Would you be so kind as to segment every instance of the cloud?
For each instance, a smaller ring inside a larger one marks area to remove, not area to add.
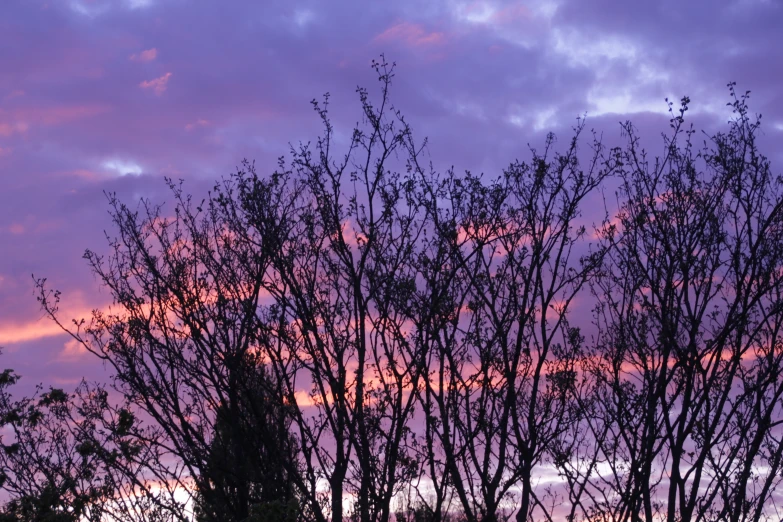
[[[107,106],[100,104],[86,104],[82,105],[72,105],[50,106],[35,107],[23,109],[17,112],[17,117],[39,124],[48,125],[59,125],[101,114],[110,110]]]
[[[198,119],[197,121],[190,123],[186,124],[185,126],[185,130],[190,131],[194,129],[199,127],[203,127],[209,125],[209,121],[208,121],[204,119]]]
[[[152,0],[127,0],[127,6],[131,9],[139,9],[149,7],[154,4]]]
[[[89,354],[89,353],[82,343],[72,338],[65,343],[62,350],[57,357],[57,361],[64,362],[75,362],[82,359]]]
[[[87,17],[92,18],[107,12],[110,6],[105,2],[97,2],[94,0],[85,0],[81,1],[77,0],[72,0],[69,5],[70,9],[74,12]]]
[[[129,56],[130,61],[145,62],[149,62],[155,60],[157,56],[157,48],[152,48],[143,51],[137,54],[135,53]]]
[[[306,9],[300,9],[295,11],[293,19],[296,25],[301,28],[305,27],[313,22],[315,18],[313,11]]]
[[[514,2],[507,5],[499,5],[493,2],[479,1],[475,1],[467,4],[457,5],[455,11],[455,15],[458,19],[469,23],[494,25],[510,24],[531,19],[534,14],[528,6],[520,2]]]
[[[10,323],[0,324],[0,346],[4,346],[8,345],[36,340],[63,334],[63,330],[56,324],[47,318],[46,318],[19,324]]]
[[[166,91],[168,82],[173,74],[171,72],[167,72],[167,73],[160,77],[150,80],[146,81],[142,81],[139,85],[142,89],[149,89],[153,91],[156,95],[160,96]]]
[[[59,172],[60,175],[72,177],[85,180],[92,181],[100,180],[102,176],[99,174],[91,170],[82,168],[78,168],[76,169]]]
[[[29,129],[29,125],[25,122],[6,122],[0,121],[0,137],[9,137],[14,134],[21,134],[25,133]]]
[[[4,99],[7,101],[12,99],[15,98],[21,97],[25,95],[25,91],[24,91],[20,89],[16,89],[6,95]]]
[[[25,134],[33,126],[55,126],[94,116],[108,111],[108,107],[98,104],[85,104],[83,105],[67,105],[51,106],[47,105],[22,107],[11,111],[0,110],[0,137],[9,137],[16,134]]]
[[[135,10],[149,7],[153,5],[153,0],[125,0],[121,2],[117,0],[71,0],[69,6],[72,11],[81,15],[91,18],[95,18],[101,15],[105,15],[110,13],[118,7],[130,10]]]
[[[13,223],[8,227],[8,231],[12,234],[17,235],[23,234],[25,230],[24,226],[18,223]]]
[[[142,167],[135,162],[118,159],[110,159],[102,162],[102,167],[120,176],[132,175],[137,176],[143,173]]]
[[[402,22],[390,27],[374,38],[375,42],[401,42],[407,45],[414,47],[437,45],[443,44],[446,39],[444,33],[440,32],[427,32],[421,25],[408,22]]]
[[[37,313],[30,317],[21,317],[11,318],[7,316],[0,319],[0,347],[45,339],[67,333],[55,322],[41,311],[37,306]],[[58,317],[66,328],[73,329],[73,321],[90,320],[96,310],[107,313],[112,309],[104,299],[99,299],[76,290],[61,301]],[[15,281],[9,281],[13,285]]]

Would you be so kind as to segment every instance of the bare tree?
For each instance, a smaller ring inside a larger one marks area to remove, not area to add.
[[[550,445],[574,424],[579,414],[570,395],[576,384],[576,368],[582,349],[582,335],[567,322],[572,302],[601,262],[603,250],[588,252],[584,224],[579,221],[584,201],[616,167],[616,159],[595,140],[586,171],[578,162],[578,144],[583,125],[581,121],[564,155],[553,153],[554,136],[548,136],[544,153],[533,152],[532,163],[513,163],[498,182],[488,183],[472,175],[451,178],[438,199],[449,202],[451,208],[432,213],[440,238],[452,238],[448,264],[440,261],[438,266],[457,271],[445,277],[447,302],[438,315],[428,319],[429,377],[423,399],[428,421],[428,437],[439,446],[451,484],[456,491],[468,520],[495,520],[516,511],[518,520],[527,520],[535,514],[548,518],[552,512],[543,489],[536,487],[535,468],[545,462]],[[519,492],[515,500],[511,494],[513,488]]]
[[[240,175],[242,209],[250,223],[248,240],[268,245],[271,264],[262,282],[274,303],[269,309],[276,330],[265,354],[283,381],[287,399],[296,406],[295,418],[309,490],[307,495],[319,520],[343,521],[345,495],[354,497],[355,518],[364,522],[391,520],[393,497],[417,469],[409,451],[412,421],[423,364],[416,344],[411,341],[411,310],[416,291],[415,255],[426,224],[425,215],[415,198],[419,181],[394,169],[404,169],[416,152],[408,123],[390,105],[388,94],[394,67],[382,61],[374,64],[382,89],[377,108],[364,89],[359,89],[364,124],[354,130],[344,156],[334,159],[335,135],[327,113],[328,101],[312,104],[324,123],[324,134],[313,148],[306,144],[292,150],[291,168],[262,180],[251,170]],[[319,482],[328,483],[330,517],[317,509]]]
[[[783,203],[780,179],[772,176],[767,159],[759,154],[755,139],[760,121],[752,119],[746,104],[747,94],[737,98],[730,83],[734,114],[727,133],[716,134],[699,150],[693,146],[694,131],[683,124],[688,101],[685,97],[678,115],[672,117],[672,135],[666,139],[664,155],[652,162],[639,150],[637,134],[630,124],[623,126],[629,137],[620,193],[621,209],[616,226],[606,229],[605,240],[613,248],[595,288],[599,303],[596,310],[599,335],[592,372],[600,382],[600,414],[588,419],[604,470],[589,477],[593,504],[582,513],[592,520],[730,520],[734,521],[776,519],[774,489],[780,479],[782,366],[780,333],[783,256]]]
[[[113,372],[114,387],[160,436],[143,442],[154,445],[156,458],[145,462],[147,477],[186,497],[196,491],[203,506],[223,506],[219,514],[212,509],[201,512],[209,520],[246,520],[253,504],[265,496],[250,495],[258,489],[248,471],[271,464],[264,456],[276,454],[279,480],[299,481],[293,440],[279,435],[278,423],[270,426],[270,411],[285,415],[285,408],[268,409],[270,404],[284,401],[271,376],[260,385],[263,363],[259,346],[265,344],[264,329],[257,326],[257,310],[262,294],[262,276],[269,262],[263,251],[233,240],[238,235],[221,202],[233,188],[229,182],[215,188],[215,195],[197,205],[181,192],[181,186],[168,182],[177,202],[173,217],[164,215],[161,207],[142,202],[140,210],[132,210],[110,194],[111,213],[120,237],[110,239],[111,253],[107,258],[88,251],[85,256],[100,281],[111,293],[115,304],[110,311],[95,311],[90,322],[79,322],[69,331],[82,346],[105,362]],[[59,295],[46,289],[43,279],[39,284],[41,305],[56,321]],[[216,467],[213,452],[217,432],[224,452],[232,458]],[[257,402],[259,386],[266,386],[268,401]],[[237,497],[226,501],[226,481]]]
[[[773,514],[783,461],[783,354],[780,336],[783,275],[783,193],[754,140],[760,124],[748,113],[747,96],[733,97],[735,116],[728,129],[695,148],[693,130],[685,127],[686,98],[661,157],[649,161],[630,122],[624,126],[628,147],[607,150],[596,137],[581,151],[582,119],[563,152],[556,154],[553,134],[528,162],[514,162],[496,179],[448,170],[443,176],[421,162],[423,147],[388,97],[395,67],[383,61],[372,63],[381,87],[377,98],[359,87],[362,120],[347,138],[333,129],[328,98],[312,104],[325,129],[317,142],[294,145],[272,174],[262,175],[247,161],[198,203],[168,180],[175,202],[173,214],[144,200],[134,209],[108,195],[117,236],[109,238],[109,255],[84,254],[98,279],[112,294],[114,306],[70,327],[71,335],[112,370],[114,390],[124,398],[113,403],[103,388],[84,386],[72,397],[57,391],[16,402],[0,392],[0,411],[16,439],[3,439],[3,488],[16,495],[5,511],[18,518],[31,506],[74,519],[111,506],[118,520],[218,520],[413,521],[584,520],[600,521],[763,520]],[[582,214],[615,174],[619,185],[617,218]],[[594,304],[597,330],[591,343],[573,320],[575,307]],[[56,321],[59,294],[38,280],[39,300]],[[598,239],[587,233],[593,219],[601,220]],[[0,382],[1,392],[17,378],[7,371]]]

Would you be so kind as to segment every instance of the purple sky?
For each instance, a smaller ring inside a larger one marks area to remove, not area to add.
[[[738,81],[738,90],[752,90],[751,109],[764,115],[764,149],[780,173],[783,156],[783,6],[778,0],[680,1],[577,0],[512,2],[406,1],[350,1],[0,0],[0,345],[5,347],[0,366],[16,368],[28,386],[38,382],[66,385],[83,376],[101,376],[101,367],[81,353],[42,315],[34,298],[31,274],[45,277],[64,293],[63,317],[79,317],[108,302],[81,258],[84,248],[107,252],[103,231],[111,231],[104,191],[116,191],[126,203],[145,195],[159,201],[168,197],[162,177],[184,178],[189,191],[199,192],[247,158],[256,160],[261,172],[272,169],[289,142],[314,139],[320,129],[308,101],[330,91],[337,130],[347,133],[360,115],[355,87],[378,85],[368,64],[382,52],[399,64],[392,95],[420,138],[428,136],[434,165],[481,171],[494,177],[510,160],[528,158],[526,143],[538,143],[550,129],[566,139],[577,115],[588,114],[588,126],[603,132],[606,142],[620,142],[619,121],[631,118],[645,136],[654,138],[667,128],[665,97],[691,96],[693,120],[707,131],[726,121],[727,81]]]

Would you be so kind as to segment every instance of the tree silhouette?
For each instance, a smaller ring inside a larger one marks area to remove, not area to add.
[[[199,490],[196,503],[199,521],[226,520],[228,514],[237,512],[236,517],[283,522],[296,521],[298,514],[298,506],[293,483],[288,474],[289,464],[296,460],[296,441],[290,433],[291,418],[281,398],[276,396],[276,388],[270,384],[263,366],[257,366],[255,361],[249,361],[245,381],[246,391],[233,412],[227,405],[220,406],[216,414],[215,431],[213,435],[206,468],[200,472],[211,479],[207,490]]]
[[[71,521],[164,522],[176,519],[178,505],[171,503],[166,491],[152,491],[146,479],[150,477],[148,463],[158,458],[146,442],[155,438],[157,433],[139,427],[133,414],[122,405],[112,406],[104,389],[82,383],[73,395],[52,387],[44,394],[40,388],[34,396],[15,400],[11,395],[11,387],[19,378],[10,370],[5,370],[0,376],[0,421],[4,429],[0,442],[0,484],[8,498],[0,511],[0,520],[8,520],[66,522]]]
[[[781,475],[783,358],[779,333],[783,311],[783,192],[756,142],[759,122],[730,85],[734,115],[727,129],[695,145],[696,133],[684,123],[688,100],[674,114],[661,158],[648,158],[631,123],[622,126],[627,146],[607,150],[596,137],[583,149],[584,119],[579,121],[564,151],[557,153],[554,135],[526,161],[514,161],[496,179],[450,170],[443,174],[422,163],[424,146],[389,100],[394,64],[372,63],[381,87],[378,97],[358,88],[362,117],[341,152],[325,99],[312,105],[324,128],[317,142],[296,145],[268,176],[247,161],[198,202],[169,180],[175,204],[172,212],[143,200],[135,210],[109,195],[117,237],[110,237],[110,254],[84,254],[102,285],[112,293],[113,307],[69,328],[72,336],[113,370],[114,403],[103,388],[83,386],[73,397],[50,391],[39,405],[3,398],[4,423],[17,430],[3,457],[8,516],[89,516],[101,509],[120,520],[262,520],[338,522],[553,520],[590,521],[771,520]],[[59,295],[39,280],[39,298],[44,309],[57,321]],[[595,327],[591,333],[574,325],[574,305],[593,307]],[[595,202],[615,183],[617,210],[595,211]],[[31,431],[21,429],[41,407],[55,420]],[[96,477],[107,477],[105,490],[90,489]],[[59,447],[55,460],[31,457]],[[3,391],[16,379],[6,372]]]
[[[755,141],[760,121],[752,119],[747,107],[748,94],[738,97],[730,83],[734,116],[726,133],[718,133],[696,149],[693,130],[683,124],[689,101],[685,98],[678,114],[672,116],[672,135],[666,139],[664,155],[652,163],[638,147],[638,137],[630,123],[623,126],[629,138],[620,192],[621,208],[616,226],[606,230],[604,239],[612,251],[596,283],[598,339],[590,369],[596,381],[599,407],[586,421],[599,449],[592,458],[611,469],[609,474],[592,473],[582,479],[594,499],[584,515],[602,520],[764,520],[779,478],[783,445],[780,438],[783,355],[780,336],[783,280],[783,205],[781,179],[772,175],[769,163],[759,152]]]

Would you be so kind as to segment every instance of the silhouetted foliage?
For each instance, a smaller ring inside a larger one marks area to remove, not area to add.
[[[424,146],[388,98],[395,67],[382,61],[373,64],[381,86],[378,101],[358,88],[363,120],[346,140],[339,140],[328,115],[329,97],[312,105],[325,130],[316,143],[297,144],[268,176],[247,161],[198,203],[168,180],[176,203],[172,214],[144,200],[133,210],[109,194],[117,238],[110,237],[110,254],[85,253],[96,276],[113,297],[113,307],[69,329],[73,338],[112,369],[116,404],[103,388],[83,385],[72,397],[56,390],[14,403],[6,390],[17,378],[7,371],[2,379],[2,422],[14,430],[0,454],[7,519],[73,520],[110,514],[119,520],[441,522],[553,521],[771,520],[783,466],[783,353],[780,335],[783,304],[783,193],[755,142],[759,124],[730,84],[734,115],[727,132],[705,137],[701,147],[685,122],[688,100],[674,113],[661,157],[648,158],[631,123],[622,125],[626,147],[607,149],[596,136],[582,148],[585,120],[579,120],[564,151],[557,153],[553,134],[525,161],[514,161],[496,178],[436,171],[422,162]],[[59,296],[39,280],[40,304],[57,321]],[[595,314],[592,333],[573,322],[575,308]],[[609,186],[617,187],[616,210],[598,205]]]
[[[737,96],[731,83],[733,118],[726,133],[719,133],[696,147],[694,130],[683,123],[689,100],[684,98],[679,113],[671,117],[672,133],[665,141],[664,155],[652,161],[639,148],[635,130],[629,122],[623,126],[629,138],[619,192],[620,208],[616,224],[602,235],[611,252],[594,287],[599,303],[596,309],[598,336],[589,367],[595,379],[598,407],[586,422],[596,441],[597,452],[590,459],[612,470],[609,474],[574,472],[575,481],[585,485],[593,500],[583,513],[595,520],[764,520],[780,477],[783,444],[779,427],[783,421],[783,348],[780,333],[783,317],[783,186],[755,145],[759,122],[749,114],[746,95]]]
[[[155,457],[145,440],[155,437],[155,432],[137,427],[134,415],[123,406],[111,406],[105,390],[82,383],[74,394],[66,394],[62,389],[51,389],[43,394],[40,389],[34,396],[17,400],[12,399],[9,388],[19,379],[10,369],[0,374],[0,421],[4,429],[0,442],[0,486],[10,497],[0,512],[0,520],[49,521],[165,521],[173,519],[170,512],[160,510],[161,493],[152,490],[147,482],[146,462]],[[162,497],[169,500],[164,489]]]
[[[271,387],[263,367],[250,363],[244,378],[247,393],[243,393],[234,411],[223,404],[216,413],[215,431],[213,435],[206,468],[200,472],[210,480],[209,489],[202,488],[196,501],[197,521],[224,520],[240,506],[247,510],[248,516],[243,513],[234,516],[250,520],[267,520],[271,522],[295,522],[298,514],[297,501],[292,481],[288,477],[287,464],[295,461],[296,440],[290,435],[290,416],[284,411],[286,407],[275,388]]]

